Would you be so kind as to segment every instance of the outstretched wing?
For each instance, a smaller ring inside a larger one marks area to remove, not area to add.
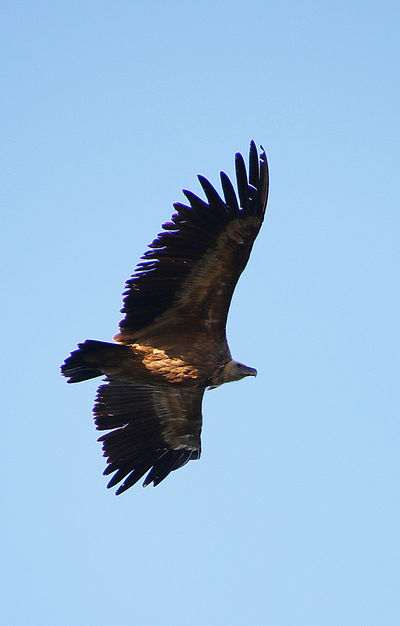
[[[236,171],[238,198],[228,176],[221,171],[221,182],[224,195],[224,201],[211,184],[202,176],[198,177],[208,201],[204,201],[191,192],[184,190],[190,206],[179,203],[173,205],[177,212],[171,217],[172,221],[163,224],[163,230],[150,245],[151,249],[144,254],[133,275],[128,281],[122,312],[126,314],[120,325],[120,333],[114,339],[122,343],[130,343],[143,328],[149,333],[156,328],[158,332],[169,329],[177,324],[177,320],[190,320],[191,326],[203,331],[214,332],[220,337],[224,331],[231,298],[237,281],[247,262],[255,239],[263,222],[268,193],[268,167],[264,149],[259,156],[253,140],[250,145],[249,178],[242,155],[236,153]]]
[[[189,390],[159,386],[141,385],[109,379],[107,383],[99,387],[93,411],[97,430],[111,430],[98,439],[103,443],[104,455],[107,459],[108,466],[104,472],[105,476],[116,472],[107,486],[112,487],[124,480],[123,484],[117,490],[117,495],[128,489],[149,472],[142,486],[152,483],[156,486],[172,471],[181,467],[190,460],[199,458],[201,450],[200,436],[202,423],[201,406],[204,390]]]

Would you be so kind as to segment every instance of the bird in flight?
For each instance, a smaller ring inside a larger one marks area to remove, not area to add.
[[[113,475],[107,487],[113,487],[121,483],[115,494],[121,494],[146,475],[143,485],[157,485],[172,471],[199,457],[201,452],[202,401],[205,390],[258,374],[256,370],[232,359],[226,336],[227,315],[234,289],[239,277],[246,265],[255,239],[263,222],[268,194],[268,168],[266,156],[262,146],[259,156],[253,140],[250,145],[248,175],[242,154],[235,156],[237,195],[227,174],[220,172],[223,199],[205,177],[197,176],[207,201],[184,189],[188,204],[174,203],[175,212],[146,251],[126,285],[122,311],[125,315],[113,343],[91,340],[80,343],[60,368],[70,384],[105,375],[104,383],[98,389],[93,411],[96,429],[107,432],[100,437],[107,463],[104,475]]]

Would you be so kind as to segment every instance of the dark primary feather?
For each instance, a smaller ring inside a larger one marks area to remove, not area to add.
[[[191,289],[201,288],[211,294],[217,289],[224,293],[219,304],[220,328],[224,327],[231,297],[237,281],[246,264],[255,238],[263,221],[268,192],[268,168],[264,149],[259,155],[253,140],[250,145],[249,170],[249,181],[243,158],[239,153],[235,158],[239,203],[232,184],[226,174],[221,171],[221,181],[224,198],[223,200],[208,180],[201,176],[198,177],[207,199],[207,203],[190,191],[183,190],[190,206],[179,203],[173,204],[176,211],[169,222],[163,225],[163,230],[152,243],[143,257],[144,261],[138,264],[132,277],[127,281],[123,309],[125,316],[120,325],[120,334],[115,337],[120,342],[129,343],[136,332],[169,313],[175,315],[174,307],[190,306],[192,299]],[[224,246],[220,255],[225,260],[225,264],[218,259],[220,275],[209,276],[205,271],[196,279],[196,273],[218,247]],[[235,244],[234,239],[225,244],[221,238],[229,226],[236,224],[244,244]]]
[[[235,157],[236,177],[237,178],[238,192],[240,201],[240,205],[245,213],[248,209],[248,205],[249,193],[248,185],[246,168],[243,157],[240,153],[237,153]]]
[[[111,431],[100,437],[108,465],[103,474],[114,474],[107,486],[110,488],[123,481],[116,493],[120,494],[138,481],[149,471],[143,486],[152,483],[157,486],[171,471],[179,468],[190,460],[200,457],[201,407],[201,403],[204,390],[179,389],[175,387],[143,385],[109,379],[108,383],[99,387],[94,408],[95,422],[97,429]]]

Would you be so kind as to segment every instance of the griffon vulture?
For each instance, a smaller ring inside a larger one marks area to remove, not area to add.
[[[132,486],[147,473],[143,486],[160,483],[169,473],[200,457],[202,420],[201,407],[204,390],[248,376],[256,376],[256,370],[232,359],[226,337],[226,320],[234,288],[247,262],[255,239],[263,221],[268,195],[268,167],[264,149],[259,156],[253,140],[250,145],[248,177],[242,154],[235,154],[238,197],[225,172],[220,173],[224,200],[206,178],[198,177],[208,202],[184,189],[188,205],[177,203],[170,222],[163,224],[163,230],[150,245],[131,278],[127,281],[119,333],[114,338],[115,344],[86,339],[62,364],[62,374],[72,383],[105,375],[105,382],[98,389],[93,413],[97,430],[108,432],[100,437],[107,463],[104,475],[114,474],[107,486],[112,487],[123,481],[115,493],[120,494]]]

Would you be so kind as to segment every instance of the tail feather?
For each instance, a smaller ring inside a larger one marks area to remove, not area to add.
[[[106,373],[104,369],[110,357],[115,355],[115,351],[119,350],[122,346],[94,340],[87,340],[83,343],[78,344],[78,349],[72,352],[61,367],[61,371],[64,376],[68,378],[67,383],[73,383],[78,382],[101,376]]]

